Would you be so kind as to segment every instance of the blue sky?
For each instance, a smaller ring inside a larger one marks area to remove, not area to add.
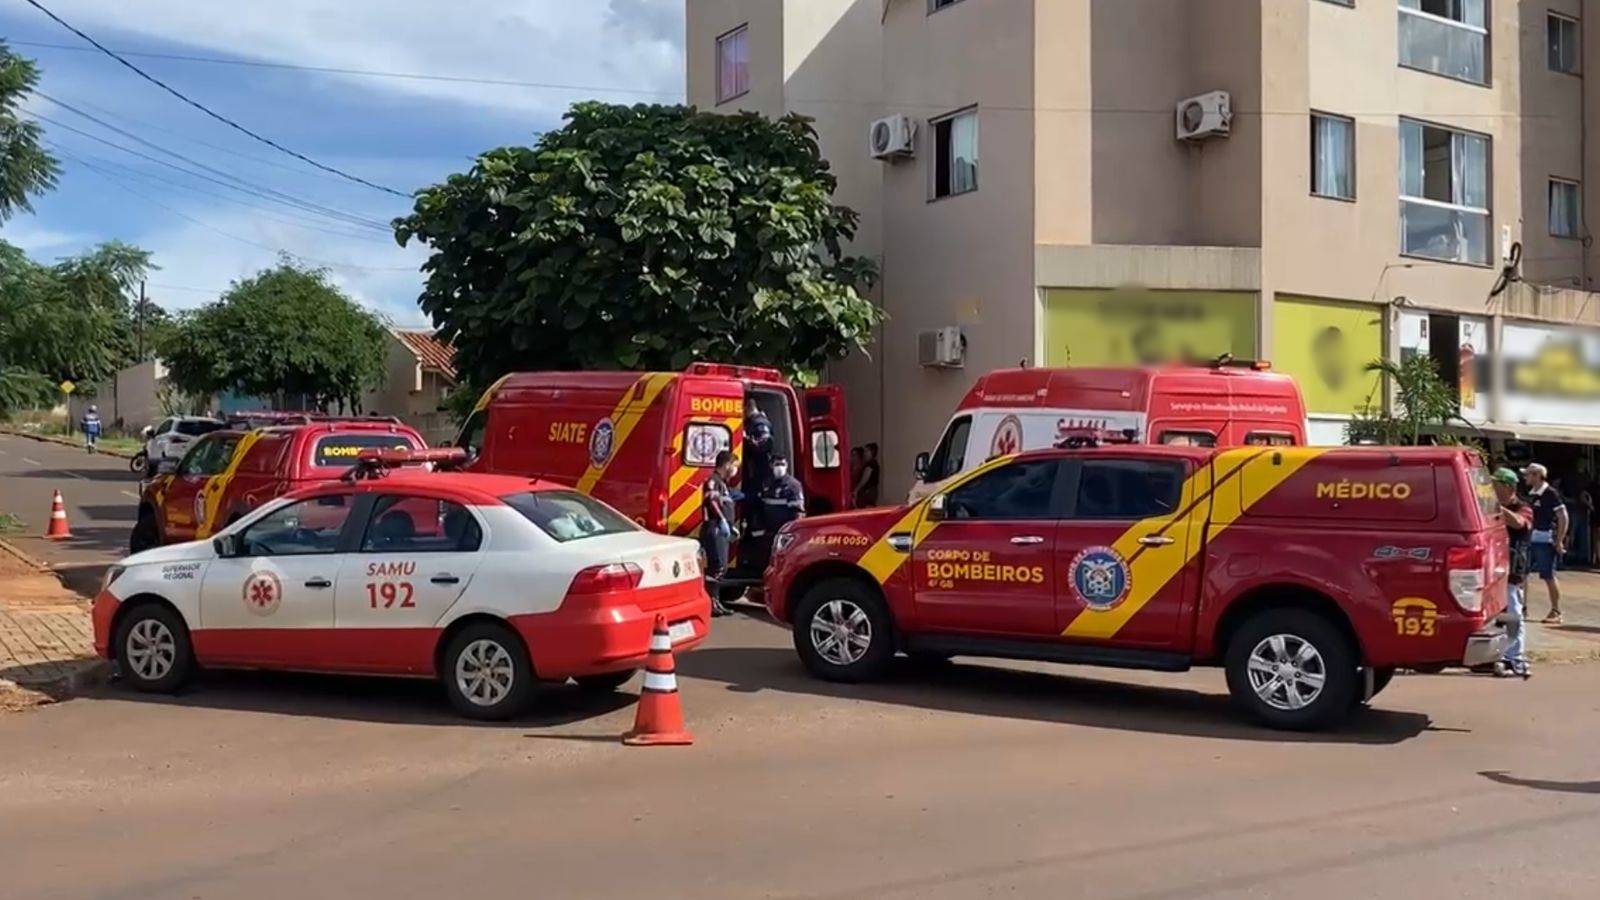
[[[472,156],[493,146],[530,143],[537,132],[555,126],[568,103],[588,96],[622,102],[681,100],[683,0],[289,0],[207,4],[194,0],[42,0],[52,11],[114,50],[578,86],[539,88],[305,72],[133,56],[130,61],[197,101],[312,159],[407,192],[469,167]],[[46,262],[114,237],[155,251],[149,294],[168,309],[210,302],[233,281],[274,263],[280,250],[328,267],[335,281],[350,294],[399,325],[427,324],[416,305],[423,248],[400,249],[386,232],[237,191],[135,156],[69,128],[192,170],[188,164],[36,96],[28,110],[55,121],[44,125],[64,168],[59,189],[35,201],[35,212],[0,224],[0,236]],[[43,69],[40,92],[215,171],[198,171],[228,184],[235,175],[260,191],[274,192],[348,216],[385,223],[410,209],[408,201],[329,176],[213,121],[98,52],[33,45],[89,46],[20,0],[0,0],[0,34]]]

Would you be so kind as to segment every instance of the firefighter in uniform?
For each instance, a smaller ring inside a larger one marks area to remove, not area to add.
[[[782,455],[774,455],[771,460],[771,476],[757,497],[756,524],[750,535],[754,544],[755,559],[763,570],[770,557],[772,545],[778,531],[789,522],[803,516],[805,507],[804,490],[800,482],[790,474],[788,461]]]

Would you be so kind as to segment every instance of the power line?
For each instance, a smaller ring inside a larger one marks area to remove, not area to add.
[[[119,180],[111,173],[92,163],[68,153],[62,152],[63,156],[94,172],[115,186],[193,224],[235,241],[329,268],[359,271],[384,272],[418,272],[417,267],[376,267],[351,264],[309,257],[234,234],[181,211],[162,202],[158,199]]]
[[[29,4],[66,29],[79,37],[142,78],[210,117],[256,140],[319,169],[371,188],[401,197],[410,198],[409,194],[365,179],[319,162],[305,155],[284,146],[249,129],[235,121],[214,111],[180,92],[146,72],[59,17],[36,0],[24,0]]]
[[[84,137],[128,154],[226,188],[288,205],[309,212],[315,212],[345,224],[357,225],[379,231],[387,231],[388,227],[376,221],[291,197],[287,201],[274,196],[271,189],[261,190],[248,185],[241,186],[173,163],[121,145],[102,137],[51,118],[41,113],[33,112],[32,117],[53,126]],[[238,179],[225,173],[229,178]]]
[[[376,70],[191,55],[120,50],[115,51],[124,56],[186,62],[380,78],[553,90],[563,90],[665,97],[681,97],[681,91],[535,81]],[[48,42],[9,40],[12,45],[82,52],[93,52],[92,48]]]

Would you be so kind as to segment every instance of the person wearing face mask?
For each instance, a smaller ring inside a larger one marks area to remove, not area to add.
[[[763,566],[770,557],[771,547],[778,531],[786,524],[803,515],[805,506],[804,490],[800,482],[791,475],[788,460],[780,455],[774,455],[771,460],[770,477],[757,496],[758,520],[750,536],[755,543],[756,558]]]

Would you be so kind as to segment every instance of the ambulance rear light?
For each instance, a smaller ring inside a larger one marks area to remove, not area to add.
[[[625,594],[634,591],[642,581],[643,569],[634,563],[613,563],[589,567],[577,573],[567,591],[566,599],[602,600],[606,595]]]
[[[1487,571],[1487,553],[1482,545],[1451,547],[1445,553],[1446,572],[1449,590],[1456,603],[1466,612],[1473,613],[1482,611],[1485,591],[1488,582]]]

